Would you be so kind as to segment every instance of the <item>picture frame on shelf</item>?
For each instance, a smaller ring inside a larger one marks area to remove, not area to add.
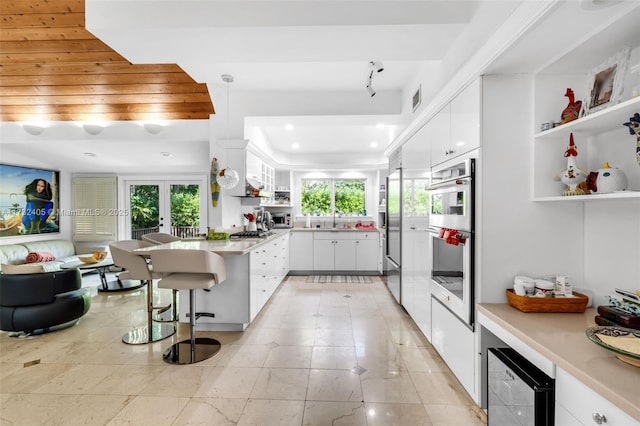
[[[624,81],[629,61],[631,49],[630,47],[625,47],[590,72],[587,79],[587,83],[585,92],[587,97],[583,103],[583,115],[585,116],[619,103],[624,89]]]

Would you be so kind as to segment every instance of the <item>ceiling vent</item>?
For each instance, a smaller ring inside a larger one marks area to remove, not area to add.
[[[419,86],[415,93],[413,94],[412,99],[412,111],[415,112],[421,102],[421,85],[419,85]]]

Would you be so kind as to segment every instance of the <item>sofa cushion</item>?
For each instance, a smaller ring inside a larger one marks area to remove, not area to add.
[[[1,267],[2,273],[7,274],[30,274],[37,273],[46,272],[46,271],[42,264],[19,264],[15,265],[11,264],[2,264]]]
[[[20,244],[10,244],[6,245],[0,245],[0,264],[20,264],[24,263],[29,251],[24,245]]]

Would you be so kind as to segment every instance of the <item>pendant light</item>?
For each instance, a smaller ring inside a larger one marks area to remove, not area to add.
[[[226,168],[220,170],[217,174],[216,179],[221,188],[226,189],[231,189],[237,186],[240,180],[237,171],[232,169]],[[229,124],[229,117],[230,113],[229,104],[229,84],[234,81],[233,76],[224,73],[221,77],[223,81],[227,86],[227,95],[226,99],[227,105],[227,115],[226,119],[227,121],[226,126],[227,138],[228,140]]]

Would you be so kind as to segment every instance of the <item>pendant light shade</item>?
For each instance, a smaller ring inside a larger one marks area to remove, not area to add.
[[[216,180],[222,189],[231,189],[237,186],[240,181],[239,175],[236,171],[232,169],[226,168],[219,171],[216,176]],[[229,84],[234,81],[233,76],[224,73],[221,77],[224,83],[226,83],[227,89],[227,117],[226,130],[228,139],[229,121],[229,116],[230,112],[229,107]]]
[[[217,177],[217,181],[221,188],[226,189],[231,189],[237,186],[239,182],[239,177],[238,173],[234,170],[230,169],[223,169],[218,172]]]

